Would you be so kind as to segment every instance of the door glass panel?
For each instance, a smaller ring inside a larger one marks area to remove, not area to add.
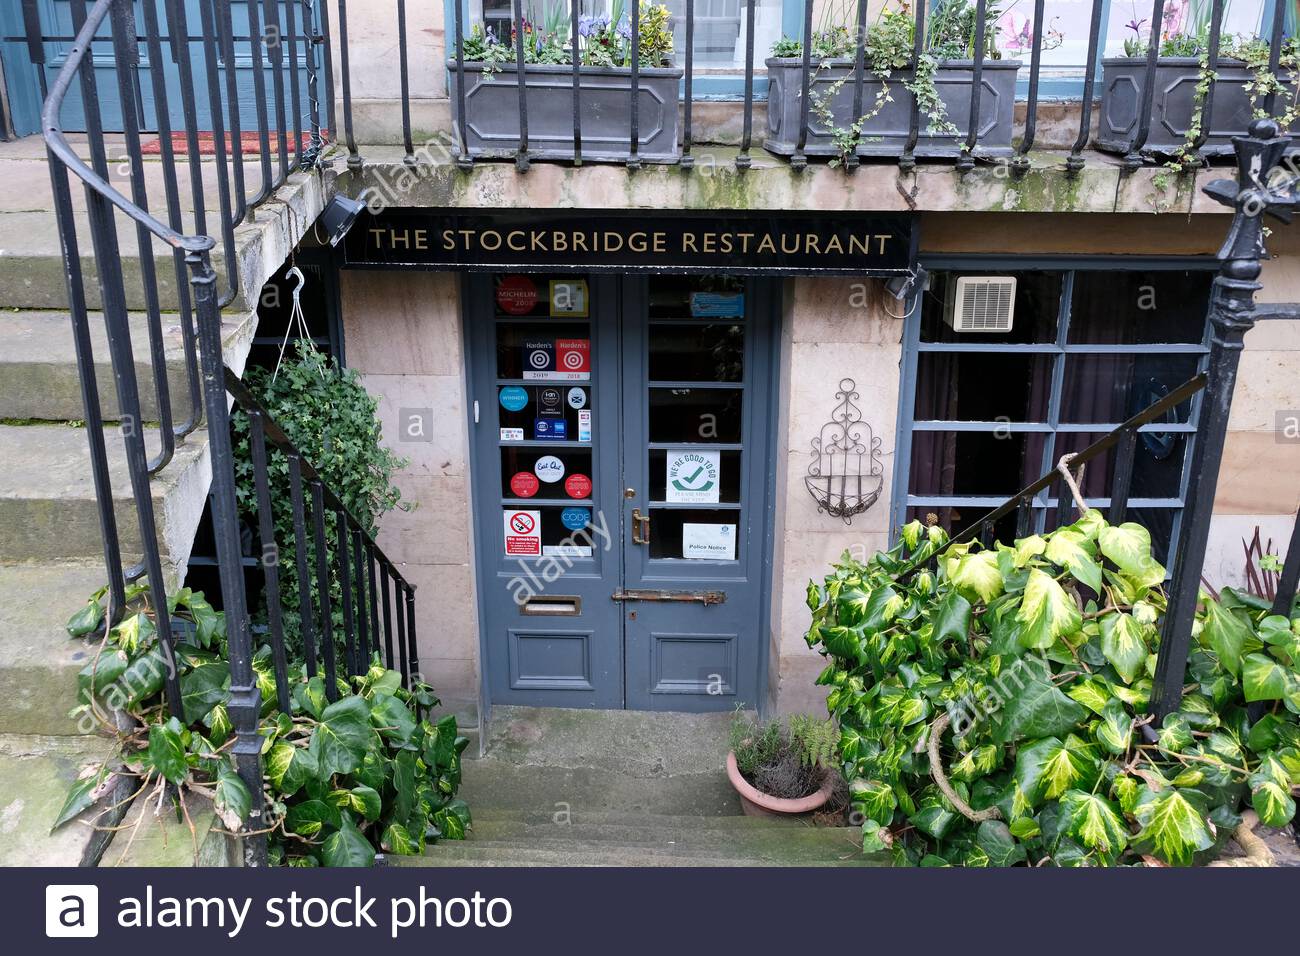
[[[502,468],[502,497],[514,499],[538,498],[586,500],[592,497],[592,455],[590,450],[567,448],[501,448]]]
[[[731,388],[673,388],[651,387],[649,391],[649,438],[651,442],[664,442],[734,444],[742,440],[741,427],[743,404],[743,390]]]
[[[740,509],[677,509],[653,506],[650,510],[651,518],[650,555],[651,559],[735,560],[743,543],[741,539]]]
[[[649,451],[649,491],[651,502],[703,504],[740,502],[741,451],[699,451],[683,448],[669,450],[657,449]],[[674,465],[673,478],[669,479],[670,458]]]
[[[651,324],[649,335],[649,378],[653,381],[681,381],[740,382],[743,377],[744,328],[738,324],[697,324],[688,322]]]
[[[745,309],[743,280],[737,277],[713,276],[655,276],[650,280],[648,309],[651,322],[657,319],[743,318]]]

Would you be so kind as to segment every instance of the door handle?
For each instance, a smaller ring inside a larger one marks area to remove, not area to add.
[[[639,508],[632,511],[632,539],[634,544],[641,545],[650,545],[650,514],[642,515]]]
[[[654,602],[699,603],[706,605],[716,605],[725,603],[727,598],[726,591],[702,591],[696,592],[647,589],[624,589],[620,588],[611,595],[611,599],[616,602]]]

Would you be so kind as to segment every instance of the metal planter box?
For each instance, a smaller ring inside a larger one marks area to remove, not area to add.
[[[1142,148],[1143,153],[1159,156],[1171,155],[1186,142],[1186,132],[1192,120],[1195,89],[1198,82],[1199,64],[1195,57],[1161,57],[1157,60],[1148,139]],[[1145,79],[1146,61],[1139,58],[1118,57],[1103,59],[1100,121],[1096,148],[1107,152],[1126,154],[1138,128],[1140,107]],[[1245,136],[1252,112],[1245,88],[1251,77],[1243,62],[1225,59],[1219,62],[1212,102],[1209,134],[1200,152],[1207,156],[1232,156],[1231,136]]]
[[[459,145],[460,85],[464,82],[465,130],[469,155],[478,158],[512,158],[518,151],[520,130],[518,73],[512,64],[485,75],[483,63],[465,63],[461,73],[453,61],[449,62],[453,127]],[[630,157],[631,69],[583,66],[579,75],[582,159],[593,161],[624,161]],[[568,65],[526,65],[525,70],[525,100],[527,115],[529,157],[545,159],[572,159],[574,151],[574,108],[572,67]],[[639,72],[638,107],[638,157],[644,162],[673,163],[680,158],[678,95],[682,69],[642,67]]]
[[[913,80],[913,69],[897,69],[883,82],[866,69],[863,80],[862,113],[872,113],[883,83],[888,82],[893,99],[863,124],[857,156],[898,157],[907,143],[914,97],[904,84]],[[1015,88],[1019,61],[991,60],[984,62],[976,155],[993,158],[1011,156]],[[928,117],[920,116],[920,135],[914,154],[920,157],[951,158],[959,156],[969,122],[973,61],[942,61],[935,77],[935,86],[946,109],[946,119],[962,132],[960,136],[927,134]],[[768,129],[764,144],[768,151],[785,156],[794,154],[800,132],[801,58],[773,58],[766,61],[769,81],[768,104]],[[832,98],[831,111],[836,126],[847,128],[857,119],[853,114],[854,86],[852,61],[843,59],[822,70],[813,64],[812,91],[825,97],[832,85],[842,77],[851,76]],[[808,134],[804,153],[813,156],[838,156],[829,128],[810,106]]]

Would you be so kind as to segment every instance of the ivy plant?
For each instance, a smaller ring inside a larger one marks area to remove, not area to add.
[[[431,721],[420,716],[438,703],[426,684],[403,689],[400,674],[374,661],[366,674],[337,682],[337,699],[330,703],[323,677],[292,673],[291,712],[279,711],[270,648],[262,646],[251,661],[263,702],[260,718],[265,806],[256,826],[267,834],[272,862],[296,866],[369,866],[380,852],[415,855],[437,838],[462,839],[472,820],[467,805],[456,797],[461,775],[460,755],[469,741],[458,733],[454,715]],[[170,614],[181,636],[174,655],[181,694],[182,717],[172,716],[162,695],[168,664],[145,587],[131,591],[132,609],[118,625],[105,628],[102,591],[68,623],[74,639],[105,631],[96,653],[79,675],[79,701],[72,715],[90,730],[96,727],[116,737],[117,751],[98,766],[91,766],[72,787],[54,825],[63,827],[109,792],[113,775],[126,774],[136,779],[136,798],[169,802],[191,827],[189,794],[210,799],[223,827],[233,834],[250,821],[252,798],[230,754],[234,738],[228,707],[230,676],[224,619],[199,593],[184,588],[168,600]]]
[[[1262,600],[1225,588],[1218,601],[1202,595],[1193,632],[1186,687],[1176,710],[1157,728],[1148,716],[1161,623],[1166,610],[1165,569],[1152,558],[1149,533],[1137,523],[1112,524],[1090,509],[1070,526],[985,548],[974,542],[950,546],[944,530],[914,522],[902,528],[898,544],[862,563],[845,554],[820,584],[810,582],[806,599],[813,617],[806,641],[830,660],[817,681],[829,688],[827,707],[841,727],[836,754],[863,823],[864,850],[890,852],[898,863],[963,866],[1189,864],[1214,854],[1251,811],[1270,827],[1293,819],[1300,763],[1300,614],[1273,615]]]

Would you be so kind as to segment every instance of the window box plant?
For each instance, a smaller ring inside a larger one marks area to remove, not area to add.
[[[913,63],[915,21],[907,8],[884,10],[867,31],[861,115],[854,116],[854,60],[856,53],[854,30],[842,24],[848,11],[831,11],[813,38],[808,133],[803,153],[842,160],[850,155],[898,157],[908,140],[913,103],[920,102],[920,134],[914,154],[923,157],[956,157],[963,151],[970,120],[970,99],[974,73],[975,5],[969,0],[944,0],[931,14],[924,50],[919,62]],[[1020,61],[1002,58],[997,43],[1000,12],[995,3],[988,3],[976,155],[991,158],[1011,155],[1015,87]],[[796,153],[801,124],[802,40],[786,38],[776,43],[766,64],[769,76],[767,150],[780,155]]]
[[[1208,61],[1210,3],[1187,0],[1170,0],[1161,29],[1148,134],[1142,153],[1167,160],[1173,167],[1197,162],[1191,153],[1202,131],[1202,109],[1211,78],[1214,86],[1209,129],[1199,152],[1202,157],[1231,156],[1233,136],[1245,135],[1250,119],[1265,116],[1264,103],[1270,93],[1274,94],[1273,112],[1285,130],[1293,125],[1300,108],[1297,102],[1297,75],[1300,71],[1300,47],[1294,37],[1284,39],[1278,74],[1269,71],[1269,42],[1258,37],[1222,36],[1217,68],[1211,72]],[[1097,148],[1117,154],[1127,154],[1139,127],[1149,41],[1144,30],[1147,21],[1134,19],[1126,25],[1133,35],[1125,39],[1123,55],[1103,59],[1100,119]]]
[[[580,17],[578,42],[582,158],[594,161],[621,161],[630,157],[631,25],[623,0],[612,0],[610,14]],[[517,155],[520,139],[520,102],[515,35],[499,37],[477,25],[463,44],[463,69],[457,69],[454,47],[449,50],[453,128],[458,141],[461,134],[460,112],[463,87],[466,148],[474,158],[509,158]],[[525,57],[524,82],[530,157],[566,160],[574,155],[573,44],[567,4],[556,2],[547,7],[542,21],[523,20]],[[674,163],[680,156],[678,100],[682,70],[674,67],[671,19],[666,7],[641,0],[639,15],[638,158],[648,162]]]
[[[765,817],[809,814],[825,806],[841,783],[838,771],[833,768],[833,751],[838,735],[833,722],[814,719],[805,715],[793,715],[786,726],[778,720],[760,721],[738,708],[731,724],[731,749],[727,756],[726,767],[729,780],[740,796],[743,810],[747,815]]]

